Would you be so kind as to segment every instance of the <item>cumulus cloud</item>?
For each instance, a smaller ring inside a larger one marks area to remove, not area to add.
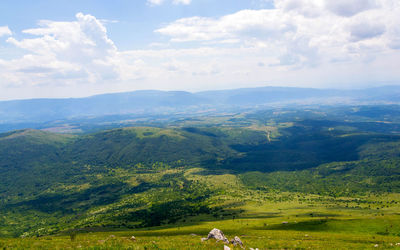
[[[276,8],[284,11],[285,12],[291,12],[295,14],[299,14],[311,18],[320,16],[322,13],[323,15],[322,10],[324,6],[324,1],[308,0],[299,1],[297,0],[275,0],[274,3]]]
[[[388,40],[388,46],[392,49],[400,49],[400,26],[398,25],[391,27],[390,31],[387,32]]]
[[[335,1],[329,0],[325,0],[326,5],[327,9],[336,14],[336,15],[348,17],[352,16],[364,11],[371,9],[377,8],[381,5],[378,4],[377,0],[333,0]]]
[[[13,37],[8,38],[7,42],[27,51],[25,56],[19,59],[15,59],[10,67],[19,76],[21,81],[29,79],[34,82],[42,82],[48,79],[56,79],[61,77],[64,81],[70,77],[75,81],[80,77],[82,81],[96,82],[106,79],[118,79],[118,67],[113,60],[117,53],[117,49],[113,42],[108,38],[106,29],[102,23],[93,16],[77,13],[75,22],[58,22],[45,20],[39,22],[39,27],[31,29],[23,30],[23,33],[35,36],[34,37],[18,40]]]
[[[4,36],[8,36],[12,35],[12,33],[8,26],[0,26],[0,37]]]
[[[180,19],[160,29],[156,30],[156,32],[164,35],[170,36],[174,42],[197,41],[201,40],[206,41],[218,39],[225,41],[234,38],[242,38],[257,37],[261,36],[268,37],[284,36],[288,32],[294,31],[296,28],[292,20],[285,17],[282,20],[276,10],[243,10],[233,14],[224,16],[220,18],[193,17]]]
[[[276,8],[281,9],[287,12],[289,11],[293,12],[309,17],[318,17],[322,15],[327,11],[336,15],[344,17],[350,17],[362,12],[373,9],[381,7],[381,4],[377,1],[384,1],[382,0],[304,0],[300,1],[296,0],[275,0],[274,3]]]
[[[367,39],[369,39],[380,36],[385,33],[386,29],[385,25],[381,23],[359,22],[361,23],[356,23],[351,25],[350,28],[350,32],[352,41],[359,41]]]
[[[358,56],[380,50],[378,49],[370,50],[371,47],[384,49],[388,47],[394,49],[399,46],[398,20],[400,3],[395,1],[381,0],[339,0],[335,1],[325,0],[274,0],[275,9],[245,10],[217,18],[201,17],[194,17],[179,19],[155,31],[156,32],[169,37],[171,42],[199,42],[204,44],[216,43],[228,40],[236,40],[242,46],[268,47],[280,52],[275,65],[306,65],[313,66],[324,61],[337,60],[338,57],[349,60],[357,54]],[[349,53],[348,47],[358,48],[356,53]]]

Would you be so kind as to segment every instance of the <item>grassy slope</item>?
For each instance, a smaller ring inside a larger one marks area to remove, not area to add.
[[[400,226],[399,204],[391,201],[400,201],[399,195],[375,196],[351,198],[343,197],[334,198],[315,195],[306,195],[299,193],[269,193],[248,190],[244,192],[239,181],[230,175],[206,176],[210,187],[230,187],[230,191],[237,194],[235,199],[230,195],[220,193],[212,203],[216,204],[220,202],[226,204],[224,211],[221,215],[230,213],[232,209],[241,209],[243,212],[240,219],[234,218],[230,215],[211,219],[206,216],[187,217],[175,225],[167,225],[153,228],[130,230],[122,229],[112,232],[101,232],[69,234],[65,235],[23,239],[0,239],[0,246],[16,248],[35,248],[48,249],[74,247],[108,249],[112,248],[119,249],[123,248],[140,249],[214,249],[223,247],[223,243],[217,243],[213,240],[201,243],[200,238],[205,237],[210,230],[215,227],[224,231],[228,238],[238,235],[247,247],[253,247],[275,249],[279,248],[346,249],[373,249],[377,243],[380,248],[390,248],[400,241],[399,232]],[[185,174],[191,179],[200,179],[205,178],[194,171],[189,171]],[[241,200],[241,205],[233,208],[226,205],[236,203]],[[138,239],[134,242],[129,239],[133,235]],[[283,225],[284,220],[289,223]]]

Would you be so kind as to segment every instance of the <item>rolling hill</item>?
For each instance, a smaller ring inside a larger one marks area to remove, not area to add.
[[[125,127],[85,134],[60,134],[31,129],[19,130],[0,134],[0,210],[3,215],[0,219],[1,236],[43,235],[75,230],[109,230],[178,224],[189,219],[193,221],[240,217],[247,210],[240,208],[263,193],[272,197],[279,193],[318,195],[325,197],[358,197],[368,195],[396,193],[400,191],[399,168],[400,159],[398,125],[394,112],[384,124],[379,120],[382,113],[365,115],[366,110],[384,109],[380,107],[350,108],[343,109],[322,108],[325,112],[301,110],[260,111],[255,113],[243,113],[198,119],[187,119],[161,127]],[[388,115],[394,107],[388,105],[385,110]]]

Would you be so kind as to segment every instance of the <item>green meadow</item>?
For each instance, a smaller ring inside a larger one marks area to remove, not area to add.
[[[96,249],[223,249],[224,243],[211,239],[202,243],[201,238],[206,236],[211,229],[216,228],[222,230],[229,239],[239,236],[247,249],[251,248],[268,249],[380,249],[400,248],[400,230],[399,195],[389,195],[379,198],[374,196],[353,198],[340,197],[336,198],[317,196],[306,196],[294,193],[269,193],[255,192],[248,194],[253,198],[229,200],[224,195],[216,199],[225,204],[224,212],[217,218],[211,218],[207,216],[195,216],[185,218],[174,225],[161,226],[131,230],[121,229],[103,232],[98,229],[89,229],[67,232],[49,236],[0,239],[0,246],[4,249],[65,249],[69,248]],[[241,215],[233,215],[239,210]],[[131,236],[135,236],[136,240],[131,240]],[[239,249],[234,247],[230,244],[230,248]]]
[[[83,229],[67,231],[48,236],[36,236],[0,239],[0,246],[6,249],[24,249],[28,248],[49,249],[81,248],[86,249],[223,249],[224,243],[211,239],[202,243],[201,238],[206,237],[209,231],[214,228],[222,230],[229,239],[239,236],[247,248],[274,249],[375,249],[400,248],[400,228],[400,194],[387,194],[347,197],[337,197],[314,195],[300,193],[275,191],[271,192],[246,188],[238,176],[228,174],[204,175],[200,173],[205,169],[191,169],[183,171],[183,175],[188,179],[207,184],[207,188],[211,190],[220,190],[207,202],[216,208],[215,212],[183,217],[171,224],[137,229],[87,227]],[[176,170],[164,170],[158,174],[162,175],[180,172]],[[154,174],[142,176],[157,181]],[[104,210],[113,208],[103,206]],[[131,236],[135,236],[136,240],[131,240]]]

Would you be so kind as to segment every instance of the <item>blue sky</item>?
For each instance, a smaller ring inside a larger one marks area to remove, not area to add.
[[[178,0],[126,0],[122,1],[94,0],[35,0],[2,0],[0,6],[0,100],[45,97],[78,97],[104,93],[149,89],[198,91],[202,90],[265,86],[287,86],[329,88],[356,88],[400,84],[400,73],[396,66],[400,60],[400,3],[395,0]]]
[[[0,2],[0,26],[6,25],[18,35],[19,31],[33,27],[38,21],[43,19],[57,21],[75,21],[75,14],[81,12],[86,14],[90,14],[100,19],[109,20],[118,22],[107,24],[108,34],[118,47],[125,50],[135,48],[140,48],[161,38],[155,35],[153,31],[161,26],[165,23],[173,22],[177,19],[194,16],[203,16],[216,17],[232,13],[244,9],[258,9],[266,7],[272,8],[272,4],[258,1],[244,0],[207,0],[193,1],[189,4],[173,4],[172,1],[165,1],[158,6],[144,0],[62,0],[37,0],[33,1],[21,0],[5,0]]]

